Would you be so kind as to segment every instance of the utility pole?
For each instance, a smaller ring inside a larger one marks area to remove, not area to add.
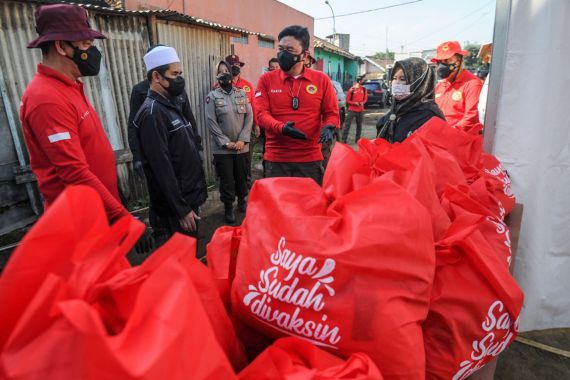
[[[328,0],[326,0],[325,3],[326,4],[330,7],[332,13],[333,23],[333,39],[336,38],[336,24],[334,11],[331,5]]]

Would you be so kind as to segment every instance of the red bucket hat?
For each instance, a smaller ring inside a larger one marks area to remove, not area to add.
[[[44,5],[37,8],[35,13],[36,27],[39,37],[28,44],[27,48],[36,48],[43,42],[60,40],[69,41],[78,41],[94,39],[102,39],[107,38],[101,33],[90,28],[86,10],[76,5],[66,4],[56,4],[54,5]]]
[[[437,50],[436,57],[430,61],[435,62],[442,60],[450,58],[456,54],[463,55],[461,56],[466,56],[470,55],[469,51],[462,50],[460,43],[457,41],[448,41],[438,45]]]
[[[241,62],[239,56],[235,55],[230,55],[225,58],[225,61],[232,66],[237,65],[238,65],[241,67],[242,67],[246,64],[243,62]]]

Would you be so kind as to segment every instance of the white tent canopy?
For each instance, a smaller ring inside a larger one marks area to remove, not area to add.
[[[486,145],[503,163],[512,178],[514,191],[519,203],[525,204],[517,258],[515,264],[515,276],[525,292],[525,304],[521,318],[522,331],[570,326],[570,36],[570,0],[498,0],[490,91],[487,106],[486,127],[490,130],[486,137]]]

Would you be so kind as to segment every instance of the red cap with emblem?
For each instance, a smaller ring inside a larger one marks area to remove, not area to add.
[[[460,43],[457,41],[448,41],[441,44],[437,47],[436,57],[431,60],[433,62],[444,60],[452,57],[456,54],[463,55],[461,56],[466,56],[470,55],[469,51],[462,50]]]

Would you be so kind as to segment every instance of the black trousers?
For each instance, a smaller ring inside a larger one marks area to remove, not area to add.
[[[235,200],[236,196],[240,199],[246,197],[248,192],[247,175],[247,158],[249,154],[247,151],[246,153],[234,154],[214,154],[214,161],[217,173],[220,179],[219,185],[220,197],[221,201],[225,204],[232,204]]]
[[[361,135],[362,127],[364,112],[357,112],[349,111],[344,124],[342,135],[342,142],[345,143],[347,142],[349,132],[353,119],[356,118],[356,130],[355,143],[360,139]]]
[[[265,170],[266,178],[277,177],[295,177],[312,178],[321,186],[324,174],[323,161],[305,162],[279,162],[265,161]]]

